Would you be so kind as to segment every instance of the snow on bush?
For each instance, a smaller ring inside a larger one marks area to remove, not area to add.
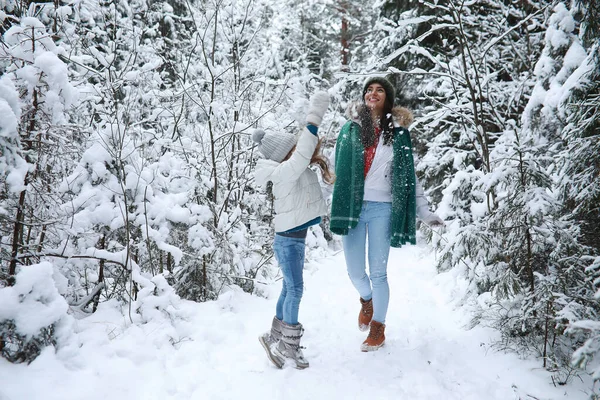
[[[67,314],[68,305],[63,297],[59,293],[53,279],[54,270],[51,264],[46,261],[39,264],[22,267],[16,276],[16,281],[14,285],[0,289],[0,353],[3,357],[12,362],[31,362],[39,355],[44,347],[60,344],[63,330],[70,318]]]

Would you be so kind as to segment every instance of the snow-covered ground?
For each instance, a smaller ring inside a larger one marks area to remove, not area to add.
[[[231,290],[215,301],[206,303],[176,302],[173,323],[167,318],[154,318],[145,324],[131,326],[129,319],[107,304],[92,316],[74,323],[76,344],[57,352],[49,348],[30,365],[13,365],[0,358],[0,400],[75,400],[294,399],[388,399],[433,400],[586,399],[585,385],[577,381],[566,387],[555,387],[538,360],[521,360],[517,355],[498,353],[489,347],[495,332],[484,328],[464,329],[469,319],[464,310],[455,306],[460,287],[450,274],[436,275],[433,257],[426,248],[411,246],[392,250],[389,269],[391,294],[386,333],[386,346],[377,352],[363,353],[358,349],[365,335],[357,329],[358,298],[347,277],[342,254],[307,264],[305,274],[305,292],[300,311],[300,320],[305,325],[304,352],[311,365],[306,371],[289,368],[278,370],[268,360],[257,339],[258,335],[269,328],[281,282],[263,287],[267,299]]]

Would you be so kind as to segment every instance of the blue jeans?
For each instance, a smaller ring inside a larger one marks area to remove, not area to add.
[[[387,277],[387,265],[390,247],[391,229],[391,203],[366,201],[363,203],[357,227],[349,230],[349,234],[342,237],[344,252],[348,274],[352,283],[359,293],[360,297],[365,300],[373,299],[373,320],[381,323],[385,323],[389,300],[389,287]],[[368,253],[369,275],[366,274],[366,246],[368,236]]]
[[[275,255],[283,274],[283,281],[282,290],[276,306],[276,317],[287,324],[294,325],[298,324],[298,320],[299,306],[303,292],[303,271],[305,255],[305,238],[297,238],[282,236],[276,234],[273,245]]]

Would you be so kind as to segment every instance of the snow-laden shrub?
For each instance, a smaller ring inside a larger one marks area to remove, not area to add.
[[[16,276],[15,286],[0,288],[0,354],[9,361],[16,363],[33,361],[41,352],[44,347],[57,345],[60,341],[60,327],[70,317],[67,315],[68,305],[56,288],[53,277],[54,271],[52,265],[46,261],[39,264],[22,267]]]

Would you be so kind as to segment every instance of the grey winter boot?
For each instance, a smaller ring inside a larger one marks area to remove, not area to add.
[[[271,346],[275,345],[280,339],[282,335],[281,328],[282,321],[275,316],[274,315],[272,323],[271,330],[259,336],[259,341],[265,350],[269,359],[276,365],[277,365],[271,350]]]
[[[274,358],[272,360],[278,368],[282,368],[287,360],[292,360],[295,364],[295,368],[302,369],[309,367],[309,362],[305,359],[301,349],[300,342],[304,332],[303,326],[301,324],[291,325],[281,322],[282,332],[282,336],[280,340],[270,348]]]

